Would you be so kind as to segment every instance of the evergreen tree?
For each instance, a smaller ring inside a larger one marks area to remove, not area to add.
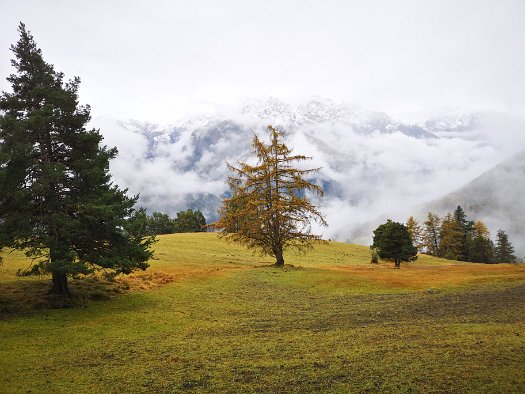
[[[410,216],[406,222],[406,226],[413,244],[418,250],[419,251],[422,249],[423,245],[423,232],[421,227],[418,222],[417,222],[413,216]]]
[[[159,212],[153,212],[151,216],[149,217],[147,222],[148,224],[148,233],[152,235],[167,234],[171,234],[176,232],[176,225],[174,220],[167,214]]]
[[[400,268],[401,261],[413,261],[417,259],[417,249],[413,244],[410,235],[406,226],[400,223],[389,220],[386,223],[381,225],[374,231],[373,244],[371,245],[371,249],[376,251],[381,259],[389,259],[394,261],[396,268]]]
[[[439,234],[440,234],[441,219],[435,213],[428,212],[426,221],[424,223],[425,227],[423,233],[423,243],[426,248],[428,254],[435,256],[441,256],[439,248],[440,240]]]
[[[496,263],[512,263],[516,261],[516,257],[514,254],[514,249],[512,245],[508,239],[506,232],[500,229],[497,233],[496,238],[496,244],[494,252],[494,259]]]
[[[136,269],[146,269],[148,260],[152,254],[149,248],[154,239],[144,236],[144,229],[137,220],[127,221],[137,215],[133,208],[136,198],[127,198],[125,190],[121,190],[112,184],[109,173],[109,162],[118,152],[101,146],[102,137],[97,130],[85,130],[90,117],[90,106],[78,106],[78,94],[79,78],[75,78],[67,83],[63,82],[63,74],[54,70],[53,66],[45,62],[29,31],[21,23],[19,27],[20,38],[16,45],[10,46],[16,58],[11,62],[17,71],[6,79],[12,84],[12,93],[3,92],[0,98],[0,205],[0,246],[25,250],[35,263],[30,273],[52,273],[51,293],[69,296],[68,277],[90,273],[97,267],[127,274]]]
[[[467,217],[463,209],[460,205],[458,205],[453,214],[455,221],[459,224],[462,229],[466,228],[468,222]]]
[[[479,235],[477,235],[472,240],[471,261],[481,263],[492,263],[493,261],[494,248],[493,243],[490,239]]]
[[[493,260],[493,243],[490,239],[490,233],[486,225],[482,222],[478,220],[474,224],[472,228],[472,236],[470,256],[470,261],[474,262],[485,263],[491,263]]]
[[[191,208],[186,211],[182,211],[178,212],[175,221],[174,219],[175,224],[176,232],[203,232],[207,231],[206,227],[206,220],[200,210],[193,211]]]
[[[462,207],[459,204],[454,212],[454,218],[459,225],[463,234],[461,244],[461,252],[457,259],[464,261],[471,261],[470,252],[472,244],[473,234],[472,234],[474,222],[468,220],[466,215]]]
[[[454,217],[449,213],[443,220],[440,229],[440,244],[439,249],[442,257],[447,259],[458,260],[462,257],[463,249],[463,231],[460,225]]]
[[[302,155],[291,155],[291,150],[281,140],[284,134],[271,126],[267,126],[270,133],[270,143],[266,144],[255,135],[252,144],[258,162],[254,166],[240,161],[239,167],[228,165],[233,174],[229,179],[231,197],[224,200],[219,212],[220,218],[212,226],[219,229],[227,240],[240,243],[276,258],[276,266],[285,266],[283,253],[288,247],[300,250],[311,247],[312,241],[320,240],[320,236],[311,233],[310,220],[315,220],[323,225],[327,224],[319,211],[307,198],[305,191],[309,191],[322,196],[323,192],[319,186],[307,181],[305,177],[319,169],[297,169],[295,163],[309,159]]]

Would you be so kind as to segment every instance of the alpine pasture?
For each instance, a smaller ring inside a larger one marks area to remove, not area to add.
[[[389,392],[525,392],[525,265],[490,265],[465,263],[422,256],[396,270],[392,262],[370,263],[370,251],[368,247],[332,242],[316,244],[313,250],[303,255],[287,254],[285,269],[273,268],[271,258],[253,255],[240,246],[228,244],[213,233],[160,235],[154,247],[156,257],[147,271],[110,281],[98,276],[81,278],[70,282],[76,305],[63,305],[41,300],[49,286],[50,277],[16,277],[16,271],[31,264],[22,253],[2,251],[3,263],[0,267],[0,306],[1,314],[0,379],[2,392]]]

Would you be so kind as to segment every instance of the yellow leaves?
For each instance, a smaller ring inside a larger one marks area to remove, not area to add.
[[[310,241],[320,239],[311,233],[309,224],[312,219],[326,226],[326,221],[319,211],[304,194],[305,189],[322,197],[323,192],[320,186],[310,182],[303,177],[320,169],[296,169],[297,162],[310,159],[303,155],[291,155],[291,151],[281,140],[284,133],[269,125],[270,141],[267,145],[255,134],[252,143],[253,151],[258,160],[256,166],[240,161],[237,167],[227,164],[233,174],[228,181],[233,197],[224,200],[220,213],[220,219],[213,225],[222,231],[231,240],[259,249],[264,253],[273,254],[275,250],[281,250],[289,246],[307,246]]]
[[[473,227],[474,237],[478,236],[484,238],[490,238],[490,232],[487,227],[482,221],[479,220],[474,223]]]

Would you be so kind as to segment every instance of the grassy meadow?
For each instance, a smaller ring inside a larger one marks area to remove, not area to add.
[[[100,278],[85,278],[70,282],[78,305],[69,308],[44,298],[50,278],[15,276],[16,270],[29,264],[22,253],[2,251],[3,263],[0,267],[0,392],[126,393],[143,392],[270,392],[274,393],[343,392],[464,392],[525,393],[525,265],[487,265],[457,262],[422,256],[414,263],[404,263],[397,271],[389,261],[372,266],[368,247],[331,242],[320,244],[305,255],[285,254],[287,268],[277,269],[270,258],[253,255],[241,247],[227,244],[212,233],[161,235],[155,247],[156,257],[147,271],[111,282]]]

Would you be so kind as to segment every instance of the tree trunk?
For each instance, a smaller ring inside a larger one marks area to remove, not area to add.
[[[276,260],[275,266],[278,267],[283,267],[284,265],[284,259],[283,255],[282,248],[276,247],[278,248],[274,248],[274,252]]]
[[[397,259],[395,261],[395,268],[399,269],[400,267],[400,261],[401,260]]]
[[[59,272],[52,272],[52,286],[49,292],[49,294],[57,295],[66,297],[70,297],[70,292],[68,287],[67,276],[65,273]]]

